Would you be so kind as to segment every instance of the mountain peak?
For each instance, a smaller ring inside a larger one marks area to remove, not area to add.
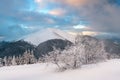
[[[37,45],[45,41],[52,39],[58,39],[67,40],[73,42],[74,40],[74,36],[71,35],[64,31],[58,29],[48,28],[46,29],[44,29],[37,32],[31,34],[23,37],[22,39],[24,39],[24,40],[29,42],[35,45]]]

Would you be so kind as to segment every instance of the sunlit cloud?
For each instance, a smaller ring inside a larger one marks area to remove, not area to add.
[[[78,34],[87,35],[91,36],[95,36],[101,34],[98,32],[90,31],[86,31],[76,32],[68,31],[69,34],[76,36]]]
[[[72,35],[76,36],[78,34],[76,32],[68,31],[67,33],[71,34]]]
[[[36,3],[40,3],[44,0],[35,0]]]
[[[95,36],[101,33],[98,32],[88,31],[83,31],[82,34],[85,35]]]
[[[77,6],[82,6],[86,4],[92,2],[89,0],[61,0],[66,4],[72,6],[79,7]]]
[[[63,16],[65,13],[66,12],[62,9],[54,9],[52,10],[51,10],[47,13],[54,16]]]

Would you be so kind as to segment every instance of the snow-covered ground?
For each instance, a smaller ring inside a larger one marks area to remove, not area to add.
[[[92,64],[83,66],[81,69],[71,70],[70,70],[63,72],[56,72],[55,70],[56,66],[51,64],[52,65],[40,64],[27,65],[21,66],[17,66],[5,67],[1,67],[0,70],[0,80],[120,80],[120,60],[118,59],[115,59],[111,60],[104,62],[96,64]]]

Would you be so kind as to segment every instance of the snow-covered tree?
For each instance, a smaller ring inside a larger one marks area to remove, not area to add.
[[[76,45],[77,44],[78,45],[79,43],[80,45],[83,39],[83,37],[82,33],[77,33],[77,35],[76,35],[74,44]]]
[[[3,60],[4,59],[0,58],[0,67],[4,66],[3,65]]]
[[[7,59],[7,66],[11,66],[12,64],[12,57],[10,55]]]
[[[59,49],[55,49],[54,47],[54,51],[50,52],[49,54],[44,57],[45,61],[54,63],[55,64],[59,67],[57,68],[64,69],[72,69],[79,68],[81,66],[82,62],[82,61],[84,58],[83,56],[84,54],[83,55],[84,51],[83,47],[85,46],[81,45],[78,47],[77,48],[74,44],[73,46],[69,47],[71,46],[67,47],[66,48],[66,49],[62,51]]]
[[[86,64],[95,63],[106,59],[107,54],[104,49],[104,44],[102,42],[98,41],[88,41],[88,42],[84,40],[83,35],[77,35],[75,42],[75,44],[71,46],[68,46],[66,49],[62,51],[58,49],[53,49],[55,50],[49,53],[49,54],[44,57],[45,61],[51,62],[55,64],[60,68],[67,69],[73,69],[81,67],[82,64]]]
[[[17,56],[15,60],[16,64],[19,65],[20,65],[20,63],[19,56]]]
[[[61,65],[59,64],[60,62],[59,63],[60,59],[61,50],[59,49],[55,49],[57,48],[53,47],[53,51],[48,53],[48,55],[45,55],[42,61],[49,62],[50,62],[57,65],[59,69],[60,67],[61,69]]]
[[[94,44],[90,45],[90,42],[88,45],[84,44],[85,46],[84,50],[85,48],[85,54],[84,52],[85,56],[85,60],[84,64],[86,64],[98,62],[106,59],[107,55],[106,51],[105,53],[104,44],[101,42],[96,43],[98,44]],[[93,41],[93,43],[94,43],[94,42]]]
[[[83,53],[84,51],[79,49],[75,46],[72,46],[67,49],[61,52],[63,53],[60,55],[60,62],[63,63],[64,66],[62,66],[66,69],[73,69],[81,67],[82,61],[84,57],[83,56],[84,54]],[[81,48],[84,46],[80,46]]]
[[[33,64],[37,62],[37,60],[34,55],[33,50],[31,51],[30,52],[29,64]]]
[[[7,58],[6,55],[3,59],[3,66],[7,66],[8,62],[7,64]]]
[[[33,53],[33,51],[28,50],[27,49],[21,57],[19,57],[20,63],[21,64],[32,64],[36,62],[36,59]]]
[[[11,60],[12,65],[17,65],[15,56],[13,56],[12,61]]]

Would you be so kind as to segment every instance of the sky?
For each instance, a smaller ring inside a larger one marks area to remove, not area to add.
[[[27,35],[42,29],[49,28],[56,28],[61,29],[68,32],[73,34],[78,31],[83,33],[86,34],[96,35],[100,34],[105,35],[111,35],[118,36],[119,38],[120,32],[120,15],[119,17],[120,11],[120,0],[0,0],[0,40],[16,40],[23,36]]]

